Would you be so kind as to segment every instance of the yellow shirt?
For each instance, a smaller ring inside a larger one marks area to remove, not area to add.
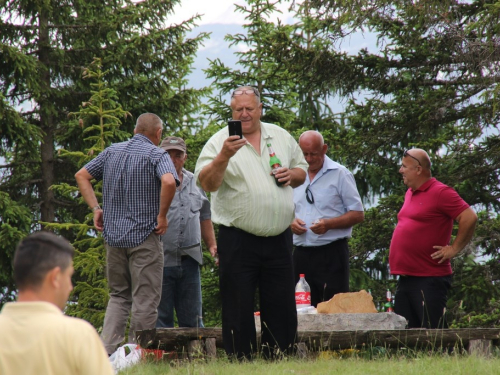
[[[289,186],[285,187],[278,187],[273,176],[269,175],[271,171],[267,142],[271,144],[283,167],[294,168],[301,168],[306,172],[308,165],[299,146],[292,136],[285,130],[275,125],[261,122],[261,148],[259,153],[249,143],[241,148],[230,160],[221,185],[217,191],[211,193],[212,221],[225,226],[238,228],[258,236],[268,237],[280,234],[290,225],[294,217],[293,189]],[[204,147],[197,162],[195,170],[195,176],[197,183],[200,171],[214,159],[222,148],[223,142],[229,137],[227,126],[211,137]]]
[[[14,302],[5,304],[0,314],[0,374],[7,375],[114,375],[108,356],[96,331],[89,323],[81,319],[65,316],[57,306],[47,302]]]

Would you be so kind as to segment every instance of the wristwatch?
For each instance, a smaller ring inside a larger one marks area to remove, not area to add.
[[[97,210],[101,210],[103,209],[99,206],[101,205],[97,205],[95,206],[91,209],[93,213],[94,212]]]

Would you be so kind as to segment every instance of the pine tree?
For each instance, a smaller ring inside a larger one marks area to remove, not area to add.
[[[28,2],[17,0],[10,1],[2,0],[0,4],[0,100],[0,133],[2,146],[0,154],[5,160],[1,189],[7,192],[12,200],[31,209],[34,229],[40,228],[36,221],[53,222],[73,213],[66,212],[65,201],[49,188],[54,184],[71,180],[75,171],[58,156],[57,149],[63,147],[68,150],[79,150],[81,146],[74,127],[68,126],[68,114],[89,96],[90,86],[82,78],[82,70],[97,57],[101,59],[107,82],[118,92],[118,101],[128,109],[132,115],[124,124],[124,129],[130,131],[137,116],[144,112],[154,112],[164,119],[167,130],[181,128],[186,119],[194,123],[201,96],[208,90],[185,89],[187,75],[198,47],[207,35],[203,34],[187,39],[186,34],[195,25],[196,17],[181,24],[167,27],[168,17],[177,1],[150,0],[138,2],[129,0],[111,1],[62,1]]]
[[[95,229],[93,225],[93,215],[80,195],[75,182],[52,185],[51,188],[67,200],[72,202],[82,211],[87,213],[83,221],[79,222],[74,219],[64,223],[44,223],[47,228],[62,233],[70,231],[75,234],[74,246],[76,250],[74,262],[76,284],[69,304],[66,313],[87,320],[97,328],[102,326],[105,310],[109,296],[105,272],[106,256],[103,237]],[[117,94],[115,90],[106,86],[105,80],[106,72],[101,71],[101,63],[99,59],[95,59],[93,63],[83,71],[83,78],[90,81],[92,97],[87,101],[83,102],[78,112],[70,113],[70,126],[79,129],[84,151],[70,151],[60,148],[60,158],[68,159],[76,171],[94,158],[114,141],[128,139],[132,134],[120,130],[123,120],[131,114],[126,112],[117,101]],[[93,186],[99,201],[102,197],[102,180]]]

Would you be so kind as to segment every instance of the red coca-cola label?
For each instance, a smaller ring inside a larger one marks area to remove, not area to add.
[[[311,299],[310,292],[295,292],[295,298],[296,304],[309,304],[311,303]]]

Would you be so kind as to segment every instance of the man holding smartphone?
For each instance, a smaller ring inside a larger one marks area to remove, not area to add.
[[[254,318],[254,304],[256,289],[259,288],[263,355],[272,358],[278,353],[290,352],[293,348],[297,327],[297,320],[294,295],[294,280],[292,256],[292,236],[290,225],[294,217],[293,188],[301,185],[305,180],[307,164],[297,143],[287,131],[275,125],[261,122],[262,107],[259,90],[249,86],[236,88],[231,97],[232,119],[241,121],[243,138],[236,135],[228,136],[228,129],[224,128],[210,138],[202,150],[195,169],[196,182],[206,191],[211,192],[212,206],[212,222],[219,224],[218,248],[220,275],[220,289],[222,301],[222,323],[224,347],[228,355],[240,358],[251,358],[252,353],[257,350],[256,333]],[[283,185],[277,187],[269,165],[269,157],[266,144],[271,143],[283,166],[275,175]]]

